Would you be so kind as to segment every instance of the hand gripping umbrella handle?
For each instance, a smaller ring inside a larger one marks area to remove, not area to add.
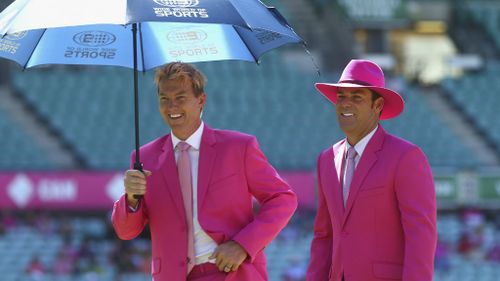
[[[144,173],[143,170],[143,164],[140,162],[135,162],[134,165],[134,169],[137,170],[138,170]],[[133,197],[138,200],[142,199],[143,197],[143,195],[135,194],[134,193]]]

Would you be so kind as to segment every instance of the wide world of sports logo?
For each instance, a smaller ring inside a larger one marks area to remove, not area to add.
[[[115,35],[112,34],[108,32],[102,31],[86,31],[75,34],[73,37],[73,41],[78,44],[83,46],[92,47],[96,47],[105,46],[113,43],[116,39]]]
[[[194,44],[203,42],[208,37],[206,32],[202,30],[192,29],[180,29],[168,33],[167,36],[167,40],[174,43],[179,44]]]
[[[198,6],[200,1],[198,0],[153,0],[158,4],[166,7],[177,8],[186,8]]]
[[[4,38],[0,38],[0,53],[7,53],[12,55],[16,53],[21,46],[21,41],[20,40],[24,38],[28,33],[28,31],[21,31],[23,32],[19,32],[6,35]]]
[[[9,40],[16,41],[21,39],[25,37],[28,32],[26,31],[21,31],[23,32],[18,32],[6,35],[5,38]]]

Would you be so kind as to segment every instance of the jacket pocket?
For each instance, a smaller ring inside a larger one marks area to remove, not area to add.
[[[378,186],[374,187],[364,188],[359,189],[358,196],[359,197],[369,197],[378,195],[383,194],[386,190],[385,186]]]
[[[396,280],[400,280],[402,279],[403,269],[403,265],[399,264],[391,263],[373,263],[373,273],[375,277],[379,278]]]
[[[234,186],[236,183],[240,182],[238,173],[234,173],[232,174],[219,179],[215,180],[209,184],[209,190],[225,189],[223,188],[225,188]]]

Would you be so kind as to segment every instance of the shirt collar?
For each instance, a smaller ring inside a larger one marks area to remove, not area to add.
[[[199,150],[201,142],[202,135],[204,127],[204,125],[203,120],[200,125],[196,131],[190,136],[189,136],[185,142],[189,144],[193,149],[198,150]],[[177,144],[182,141],[177,137],[175,135],[173,132],[171,132],[173,147],[175,151]]]
[[[377,130],[378,128],[378,124],[373,130],[359,141],[354,147],[355,150],[358,156],[361,157],[368,143],[371,139]],[[346,140],[346,152],[351,146]]]

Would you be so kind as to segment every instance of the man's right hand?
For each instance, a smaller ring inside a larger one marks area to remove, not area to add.
[[[146,191],[146,177],[153,175],[150,171],[145,170],[142,172],[138,170],[126,170],[125,175],[124,182],[125,192],[127,195],[127,202],[130,207],[136,208],[139,200],[133,197],[135,195],[144,195]]]

